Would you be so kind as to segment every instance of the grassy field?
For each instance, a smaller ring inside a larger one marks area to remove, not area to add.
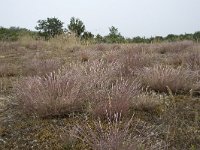
[[[189,41],[169,43],[141,44],[82,44],[77,39],[73,38],[66,39],[62,38],[53,39],[49,41],[36,41],[27,37],[15,42],[0,42],[0,149],[24,149],[81,150],[85,149],[102,150],[199,150],[200,148],[200,45]]]

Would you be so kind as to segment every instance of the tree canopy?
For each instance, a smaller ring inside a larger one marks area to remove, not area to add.
[[[40,20],[39,19],[38,24],[35,28],[37,29],[35,30],[39,30],[39,35],[43,36],[45,39],[49,39],[50,38],[55,37],[55,36],[63,33],[63,22],[62,22],[58,19],[54,17],[55,18],[48,18],[45,20]]]
[[[68,26],[69,31],[75,33],[77,37],[79,37],[83,34],[85,30],[85,26],[83,22],[79,19],[74,17],[73,16],[70,20],[70,24]]]

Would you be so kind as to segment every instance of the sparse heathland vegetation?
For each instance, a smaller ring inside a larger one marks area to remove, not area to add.
[[[15,37],[8,41],[0,41],[0,149],[8,149],[21,150],[25,149],[80,150],[191,150],[196,150],[200,149],[200,45],[195,41],[181,41],[171,42],[167,41],[150,43],[125,43],[118,44],[114,43],[110,44],[106,43],[84,43],[78,38],[72,34],[66,36],[62,34],[48,40],[34,38],[29,35],[25,35],[17,40],[13,41]],[[49,37],[45,34],[45,39]]]

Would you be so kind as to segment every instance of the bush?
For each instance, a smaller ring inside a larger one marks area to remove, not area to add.
[[[27,36],[27,35],[31,36],[35,36],[37,34],[34,32],[24,28],[14,27],[6,28],[0,27],[0,41],[17,41],[20,37],[21,36]]]

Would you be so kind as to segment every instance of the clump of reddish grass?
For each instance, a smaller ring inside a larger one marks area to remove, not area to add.
[[[186,66],[187,67],[192,70],[200,70],[200,52],[193,52],[189,53],[185,56],[184,61],[184,62]]]
[[[149,126],[141,121],[137,121],[135,127],[132,126],[133,121],[133,117],[128,121],[123,121],[120,113],[115,113],[112,117],[108,116],[107,117],[107,121],[103,123],[100,119],[97,121],[93,121],[93,123],[91,124],[87,122],[86,123],[74,126],[70,131],[70,136],[80,140],[84,143],[90,148],[94,150],[106,150],[104,149],[113,150],[130,150],[149,149],[151,150],[164,149],[167,147],[165,143],[166,142],[164,142],[158,138],[158,134],[154,127]]]
[[[108,63],[103,61],[104,60],[95,60],[91,62],[89,62],[86,64],[85,64],[83,68],[85,76],[86,76],[86,80],[90,83],[92,82],[94,84],[90,84],[89,87],[94,86],[98,87],[100,83],[101,86],[102,82],[106,83],[105,84],[105,86],[111,86],[111,84],[117,80],[120,76],[119,67],[120,69],[120,64],[117,62]]]
[[[97,60],[102,54],[101,53],[103,52],[93,50],[91,49],[86,49],[84,50],[83,50],[75,52],[75,53],[80,60],[81,62],[85,62]]]
[[[105,51],[109,49],[109,45],[107,44],[96,44],[94,47],[95,50],[100,51]]]
[[[62,63],[60,59],[48,59],[42,60],[34,59],[30,61],[29,61],[25,64],[25,68],[24,70],[25,74],[30,75],[39,75],[41,76],[46,75],[46,74],[51,72],[54,71],[58,70],[60,67],[61,69]]]
[[[43,77],[36,76],[23,79],[18,83],[15,86],[16,95],[20,107],[24,112],[28,114],[32,114],[41,117],[46,117],[63,116],[69,113],[82,111],[82,100],[81,102],[82,97],[81,92],[82,86],[82,82],[78,80],[77,79],[77,75],[71,72],[65,73],[64,74],[60,72],[56,73],[53,72]]]
[[[85,106],[84,101],[85,100],[89,101],[93,101],[96,93],[104,87],[105,91],[109,90],[111,85],[116,81],[113,81],[112,77],[117,72],[115,66],[116,65],[106,64],[102,61],[98,61],[90,63],[81,65],[72,65],[67,68],[67,66],[62,72],[56,71],[58,72],[53,72],[44,76],[39,76],[29,77],[24,79],[18,83],[15,87],[17,98],[19,101],[20,105],[24,111],[31,114],[35,114],[41,117],[56,116],[61,116],[71,112],[79,111],[81,106],[81,110]],[[107,95],[101,95],[101,97],[107,97]]]
[[[90,147],[91,149],[96,150],[103,150],[107,149],[112,150],[131,150],[135,147],[136,143],[132,143],[131,138],[131,134],[129,130],[130,125],[132,120],[131,120],[125,124],[122,124],[120,116],[120,114],[115,114],[113,118],[114,118],[114,120],[110,120],[109,116],[107,119],[108,123],[107,128],[100,120],[98,121],[94,121],[92,126],[88,123],[80,125],[76,125],[70,132],[70,135],[75,138],[79,139]]]
[[[183,64],[183,56],[179,54],[167,54],[166,56],[165,54],[164,60],[164,64],[169,65],[176,67],[182,66]]]
[[[116,112],[120,112],[124,115],[128,115],[131,101],[131,99],[140,92],[141,88],[141,86],[138,80],[132,78],[130,79],[125,79],[120,76],[120,72],[118,71],[120,66],[117,62],[108,63],[101,60],[99,61],[96,61],[88,62],[82,65],[72,67],[72,70],[75,69],[74,71],[79,72],[81,75],[81,79],[84,83],[83,92],[84,90],[84,98],[88,103],[88,110],[93,116],[98,117],[105,118],[106,114],[105,113],[107,109],[111,115],[112,114]]]
[[[102,56],[104,61],[106,61],[108,63],[118,62],[116,61],[120,58],[121,54],[120,51],[109,50],[109,51],[104,52]]]
[[[120,58],[119,62],[121,65],[121,72],[123,76],[130,76],[134,75],[137,69],[142,68],[146,66],[150,66],[151,64],[151,56],[147,54],[138,54],[130,51],[128,52],[124,52]]]
[[[154,47],[152,48],[155,52],[156,51],[161,54],[172,53],[181,53],[189,49],[193,49],[192,48],[194,45],[192,41],[183,41],[181,42],[171,42],[159,44],[157,44],[151,45]]]
[[[187,92],[193,88],[194,81],[194,77],[192,73],[193,72],[191,72],[180,67],[179,67],[175,69],[174,68],[170,66],[160,65],[156,65],[153,67],[146,67],[138,71],[138,77],[139,77],[142,84],[146,87],[148,87],[148,86],[153,90],[161,92],[166,92],[168,91],[167,86],[170,90],[171,88],[171,91],[176,93],[181,91],[186,92]]]
[[[102,118],[105,118],[106,114],[105,115],[107,109],[108,112],[110,116],[117,112],[121,112],[121,114],[125,116],[129,114],[129,111],[131,106],[131,102],[134,97],[140,93],[141,88],[140,83],[136,80],[132,80],[134,81],[121,79],[119,80],[117,80],[115,84],[111,85],[111,87],[106,87],[106,85],[102,84],[99,88],[95,89],[89,91],[89,96],[91,99],[90,104],[91,102],[91,112],[94,116]]]
[[[95,116],[101,117],[105,118],[105,110],[107,110],[112,114],[116,112],[122,112],[122,114],[124,114],[128,113],[130,105],[130,99],[138,93],[139,93],[140,89],[140,83],[137,81],[133,79],[126,80],[126,79],[121,78],[119,70],[119,65],[117,62],[107,63],[103,61],[94,61],[86,64],[84,68],[84,81],[85,79],[84,84],[85,85],[84,89],[85,97],[89,103],[90,107],[90,112]]]

